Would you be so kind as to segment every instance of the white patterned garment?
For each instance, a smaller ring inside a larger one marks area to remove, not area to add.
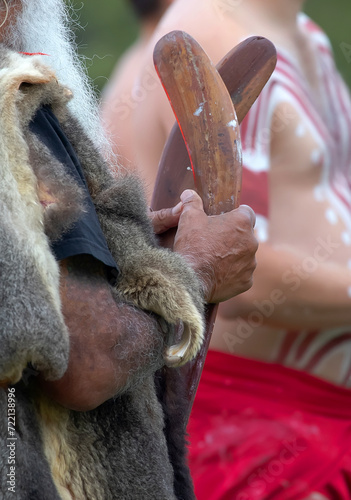
[[[251,206],[257,214],[256,233],[260,242],[268,241],[270,234],[270,216],[269,171],[271,163],[270,150],[272,129],[279,133],[279,127],[288,122],[289,117],[283,117],[284,103],[292,105],[299,115],[299,123],[295,130],[295,137],[302,139],[308,131],[318,146],[312,151],[310,163],[321,167],[321,174],[314,190],[314,198],[317,202],[327,202],[329,207],[325,212],[326,223],[332,226],[341,221],[344,228],[340,236],[340,244],[350,248],[349,268],[351,268],[351,102],[349,92],[336,69],[329,40],[320,28],[313,23],[305,14],[299,14],[299,23],[313,44],[318,55],[318,76],[323,106],[323,111],[314,104],[315,100],[310,87],[306,83],[296,62],[287,51],[278,48],[278,57],[276,69],[263,91],[243,122],[241,128],[244,167],[243,176],[242,202]],[[320,331],[282,332],[282,343],[274,361],[301,369],[318,375],[329,356],[338,355],[342,361],[337,383],[351,387],[351,327]],[[281,114],[279,123],[273,121],[278,105]]]

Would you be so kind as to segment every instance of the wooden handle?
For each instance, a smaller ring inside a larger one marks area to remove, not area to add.
[[[231,209],[239,203],[241,176],[240,168],[241,164],[238,127],[234,110],[223,87],[224,82],[237,111],[237,122],[241,122],[268,80],[275,67],[276,61],[276,51],[274,45],[267,39],[260,37],[252,37],[244,41],[227,54],[218,65],[221,80],[215,71],[211,62],[203,52],[200,46],[184,33],[173,32],[162,39],[156,46],[154,57],[157,70],[177,118],[177,122],[170,133],[161,158],[151,206],[155,210],[175,205],[179,200],[179,196],[184,189],[196,187],[204,202],[205,209],[209,215]],[[188,400],[184,426],[190,413],[204,364],[211,337],[217,310],[217,306],[209,305],[206,311],[206,324],[205,341],[196,359],[181,368],[187,388]],[[166,232],[162,242],[165,246],[172,247],[175,230]],[[171,381],[172,369],[165,369],[166,387],[168,376]],[[231,151],[227,144],[230,136],[234,142]],[[208,170],[203,175],[202,166]],[[223,102],[216,101],[217,96]],[[230,122],[234,127],[227,127]]]

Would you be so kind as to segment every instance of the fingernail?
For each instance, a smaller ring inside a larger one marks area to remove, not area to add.
[[[179,202],[176,206],[172,208],[172,215],[179,215],[181,212],[183,207],[183,203],[181,202]]]
[[[183,203],[188,201],[193,197],[194,193],[194,191],[187,189],[182,193],[180,197]]]

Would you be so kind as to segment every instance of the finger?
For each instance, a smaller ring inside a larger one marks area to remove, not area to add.
[[[180,198],[184,206],[183,211],[183,212],[190,208],[199,210],[203,211],[203,204],[202,200],[198,194],[194,191],[189,189],[186,189],[180,196]]]
[[[246,217],[250,220],[250,224],[254,227],[256,223],[256,215],[252,208],[250,206],[246,205],[240,205],[236,211],[238,211],[242,213]]]
[[[148,214],[152,222],[153,227],[155,234],[159,234],[166,231],[171,228],[177,226],[179,221],[180,216],[183,206],[183,205],[180,201],[175,207],[171,208],[162,209],[158,211],[152,211]]]

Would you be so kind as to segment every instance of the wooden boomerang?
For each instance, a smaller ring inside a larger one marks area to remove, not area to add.
[[[174,205],[178,202],[180,193],[187,188],[195,188],[202,198],[207,215],[213,215],[228,211],[239,205],[241,182],[241,151],[239,125],[269,78],[276,64],[276,52],[272,43],[261,37],[251,37],[234,48],[218,65],[219,75],[212,63],[198,43],[185,32],[176,31],[168,34],[157,43],[154,53],[155,67],[176,116],[177,123],[171,132],[161,159],[151,206],[155,210]],[[189,415],[192,406],[210,341],[217,308],[213,305],[208,305],[206,313],[206,327],[205,340],[200,352],[195,360],[181,368],[186,375],[189,405]],[[168,231],[168,237],[162,241],[165,246],[172,246],[174,231]],[[236,115],[233,103],[235,104],[238,114]]]
[[[276,63],[276,51],[274,45],[268,40],[262,37],[250,37],[233,48],[217,65],[217,69],[229,92],[240,124],[255,101],[274,70]],[[157,175],[151,206],[155,210],[172,206],[178,203],[181,192],[185,189],[194,187],[194,176],[188,168],[191,162],[181,133],[177,122],[170,133],[162,154]],[[158,42],[167,43],[168,35]],[[163,63],[164,68],[167,64],[167,59]],[[188,67],[189,72],[192,67]],[[158,49],[161,50],[161,44]]]

